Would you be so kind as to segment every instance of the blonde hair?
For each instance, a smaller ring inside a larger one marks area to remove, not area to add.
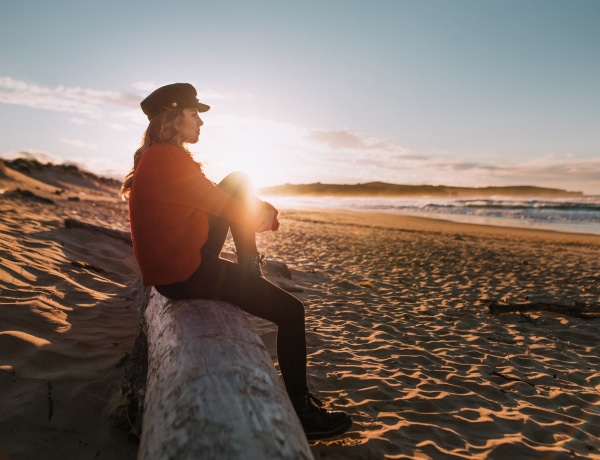
[[[185,138],[181,129],[181,125],[183,120],[183,113],[181,109],[171,109],[165,108],[157,115],[152,118],[143,136],[141,145],[134,154],[133,161],[133,167],[126,176],[122,185],[120,194],[122,198],[126,198],[129,194],[132,186],[134,174],[141,158],[144,152],[153,144],[166,144],[173,145],[188,151],[185,147]]]

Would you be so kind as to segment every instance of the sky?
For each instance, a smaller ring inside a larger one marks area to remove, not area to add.
[[[167,2],[151,0],[0,0],[0,157],[30,156],[45,161],[72,163],[98,174],[121,178],[127,173],[148,121],[138,105],[156,87],[175,82],[191,82],[211,110],[204,114],[200,142],[189,147],[195,158],[203,164],[207,176],[217,182],[230,171],[247,171],[258,187],[288,183],[362,183],[376,181],[417,185],[483,186],[536,185],[600,195],[600,0],[304,0],[300,2],[281,0],[174,0]]]

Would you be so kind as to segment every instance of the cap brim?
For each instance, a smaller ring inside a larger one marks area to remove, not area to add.
[[[198,102],[195,108],[197,108],[198,112],[207,112],[210,108],[210,106],[203,104],[199,102]]]

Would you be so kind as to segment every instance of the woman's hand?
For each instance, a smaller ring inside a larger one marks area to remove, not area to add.
[[[277,218],[278,214],[278,210],[271,205],[272,204],[266,202],[262,202],[264,208],[259,212],[255,228],[255,232],[259,233],[271,230],[272,231],[277,231],[280,224]]]

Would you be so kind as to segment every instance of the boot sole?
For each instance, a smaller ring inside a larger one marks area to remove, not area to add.
[[[349,416],[348,419],[342,424],[328,431],[324,431],[305,433],[308,440],[312,440],[323,439],[332,437],[340,435],[344,433],[350,429],[353,424],[353,421]]]

